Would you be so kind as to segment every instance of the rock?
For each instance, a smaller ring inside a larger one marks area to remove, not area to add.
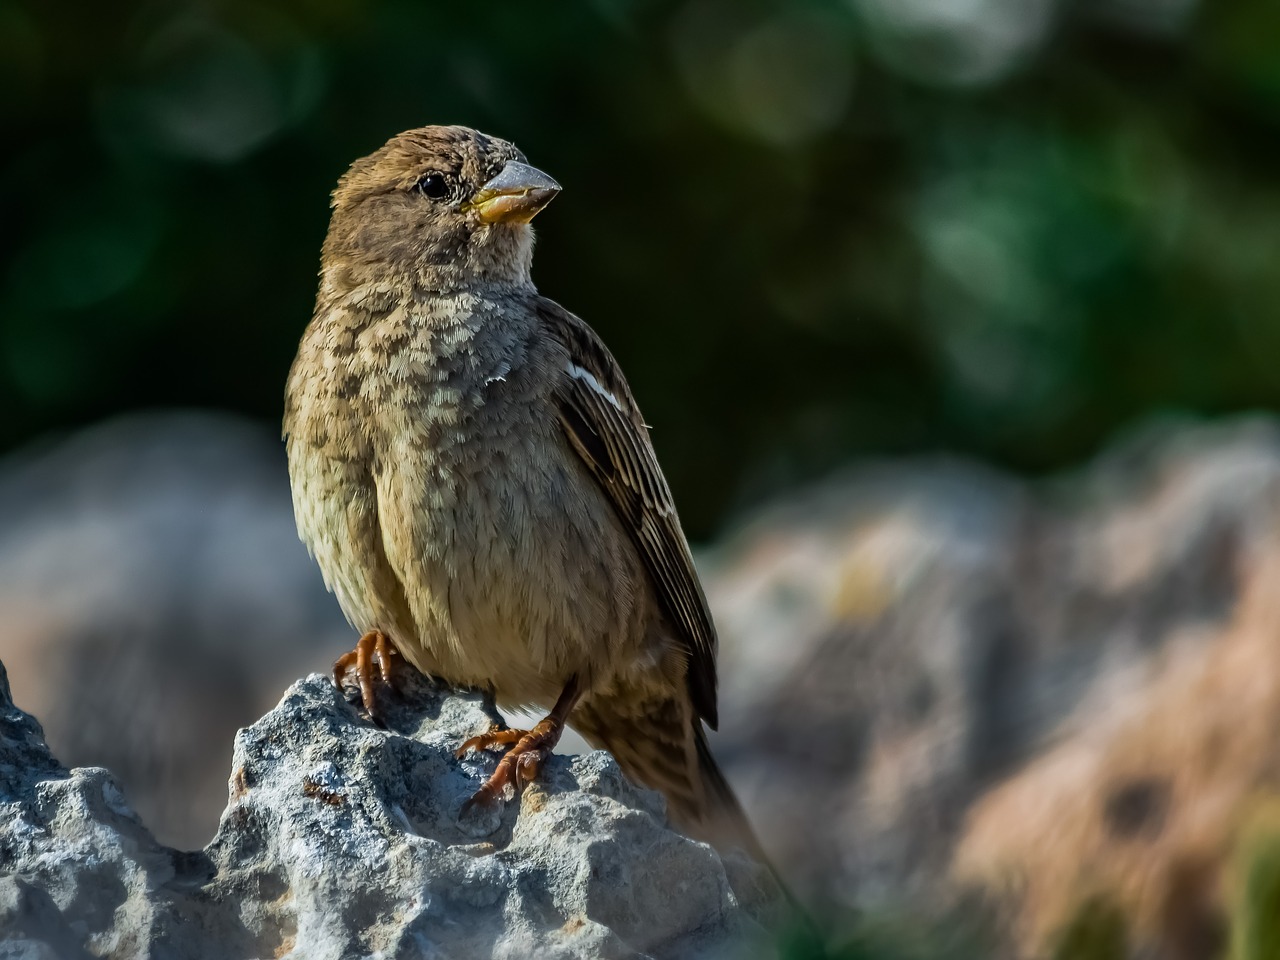
[[[1242,863],[1261,853],[1275,866],[1276,816],[1280,801],[1280,668],[1280,545],[1266,547],[1247,579],[1240,602],[1225,626],[1204,624],[1201,634],[1165,640],[1161,654],[1152,658],[1139,689],[1109,704],[1096,700],[1080,704],[1091,715],[1078,718],[1071,733],[982,797],[969,812],[951,872],[958,881],[978,885],[1014,907],[1015,935],[1027,955],[1042,955],[1101,908],[1117,918],[1133,954],[1183,960],[1226,955],[1228,915],[1251,884],[1242,883]],[[1271,854],[1249,837],[1260,813],[1266,817]],[[1276,916],[1275,887],[1261,888],[1261,912]]]
[[[5,457],[0,469],[0,655],[8,667],[19,705],[41,718],[55,753],[69,764],[107,766],[119,779],[134,806],[163,841],[185,848],[199,848],[212,836],[221,807],[227,750],[235,731],[268,711],[289,681],[312,670],[323,669],[352,644],[351,633],[295,532],[283,451],[277,429],[221,414],[167,413],[129,416]]]
[[[1172,422],[1144,429],[1072,474],[1032,484],[959,459],[929,458],[861,464],[759,511],[698,561],[721,634],[721,730],[712,743],[766,847],[804,901],[833,910],[944,913],[972,882],[1003,897],[1030,941],[1069,921],[1077,905],[1063,890],[1097,860],[1134,865],[1130,876],[1158,892],[1161,849],[1184,850],[1171,833],[1199,808],[1161,786],[1177,753],[1154,735],[1161,718],[1176,715],[1191,742],[1223,717],[1230,698],[1178,705],[1171,699],[1178,671],[1227,676],[1242,645],[1266,673],[1271,658],[1258,625],[1243,626],[1245,598],[1264,590],[1280,518],[1280,428],[1269,418],[1245,418],[1212,424]],[[352,640],[295,537],[279,448],[270,432],[223,419],[150,417],[107,426],[0,467],[0,658],[10,663],[20,704],[41,706],[76,763],[107,764],[167,839],[212,835],[231,730],[260,714],[289,677],[324,666]],[[1207,866],[1168,874],[1192,878],[1167,898],[1220,918],[1223,902],[1186,893],[1225,877],[1242,797],[1273,790],[1265,751],[1242,752],[1218,794],[1223,817],[1208,831]],[[1039,842],[1052,821],[1031,814],[1048,797],[1079,837],[1102,837],[1096,845]],[[1161,768],[1148,776],[1116,759],[1143,753],[1129,744],[1149,745]],[[1148,918],[1162,911],[1120,893],[1110,900]],[[25,894],[24,916],[42,916],[40,903]],[[1144,921],[1150,938],[1168,937],[1158,923]],[[1241,698],[1267,717],[1265,700]]]
[[[187,854],[159,845],[128,805],[111,773],[99,768],[66,769],[54,759],[35,720],[15,707],[0,669],[0,957],[216,958],[473,957],[730,957],[767,955],[770,929],[782,918],[783,900],[770,872],[741,854],[721,855],[668,829],[659,795],[630,786],[607,753],[553,758],[517,802],[459,820],[460,806],[496,764],[493,753],[458,762],[451,752],[463,738],[489,728],[498,716],[478,695],[449,694],[415,675],[407,678],[407,696],[387,708],[387,730],[371,726],[318,674],[292,685],[277,708],[236,736],[228,805],[210,846]]]
[[[761,512],[707,557],[704,582],[722,633],[723,723],[714,745],[774,859],[805,901],[830,903],[833,910],[884,909],[944,913],[963,894],[951,862],[969,830],[988,838],[1015,831],[981,876],[1009,876],[1021,856],[1068,883],[1064,859],[1042,856],[1053,822],[1097,822],[1114,789],[1099,780],[1108,763],[1060,782],[1039,776],[1037,758],[1064,744],[1091,744],[1129,713],[1216,724],[1214,711],[1185,699],[1168,708],[1165,671],[1173,659],[1190,658],[1205,670],[1225,653],[1244,586],[1262,577],[1280,528],[1280,432],[1272,420],[1246,419],[1212,425],[1166,424],[1142,431],[1075,474],[1031,485],[961,461],[931,460],[866,464]],[[1230,779],[1257,788],[1270,781],[1261,750]],[[1018,804],[985,798],[1022,776]],[[1258,670],[1276,672],[1275,656],[1258,648]],[[973,841],[965,855],[970,864],[987,841]],[[1036,915],[1039,932],[1063,917]],[[1224,863],[1230,851],[1218,844],[1214,864]],[[1124,806],[1143,806],[1140,789]],[[1214,836],[1231,835],[1225,819]]]

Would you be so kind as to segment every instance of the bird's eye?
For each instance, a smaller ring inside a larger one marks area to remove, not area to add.
[[[433,200],[440,200],[447,196],[449,192],[448,183],[444,175],[437,173],[430,173],[422,178],[417,185],[417,189],[426,197]]]

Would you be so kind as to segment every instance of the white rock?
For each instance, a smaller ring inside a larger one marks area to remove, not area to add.
[[[406,695],[386,704],[387,730],[370,725],[320,674],[294,684],[275,709],[236,737],[227,806],[212,844],[188,854],[159,845],[128,807],[109,772],[98,768],[64,769],[49,752],[37,722],[14,706],[0,666],[0,954],[0,958],[88,957],[212,960],[232,957],[349,958],[464,958],[735,957],[768,955],[769,929],[783,917],[782,895],[768,870],[735,853],[726,857],[667,828],[661,797],[628,784],[610,755],[556,756],[517,801],[459,822],[459,809],[497,762],[496,753],[457,761],[450,748],[498,719],[479,695],[449,694],[417,676],[406,676]]]

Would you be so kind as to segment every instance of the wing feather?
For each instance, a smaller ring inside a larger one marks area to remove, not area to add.
[[[608,497],[644,560],[666,614],[675,626],[688,654],[688,681],[692,702],[699,715],[714,729],[717,722],[716,681],[717,636],[668,485],[659,466],[642,416],[616,361],[589,325],[551,301],[540,297],[538,311],[549,337],[563,345],[568,358],[555,395],[560,422],[568,439]]]

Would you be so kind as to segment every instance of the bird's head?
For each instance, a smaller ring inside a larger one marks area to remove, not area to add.
[[[371,155],[357,160],[340,180],[332,196],[333,212],[324,251],[326,268],[352,272],[352,281],[369,274],[398,274],[431,291],[463,290],[478,285],[528,285],[533,239],[529,222],[560,190],[558,183],[526,162],[523,154],[508,142],[458,126],[429,126],[400,133]]]

